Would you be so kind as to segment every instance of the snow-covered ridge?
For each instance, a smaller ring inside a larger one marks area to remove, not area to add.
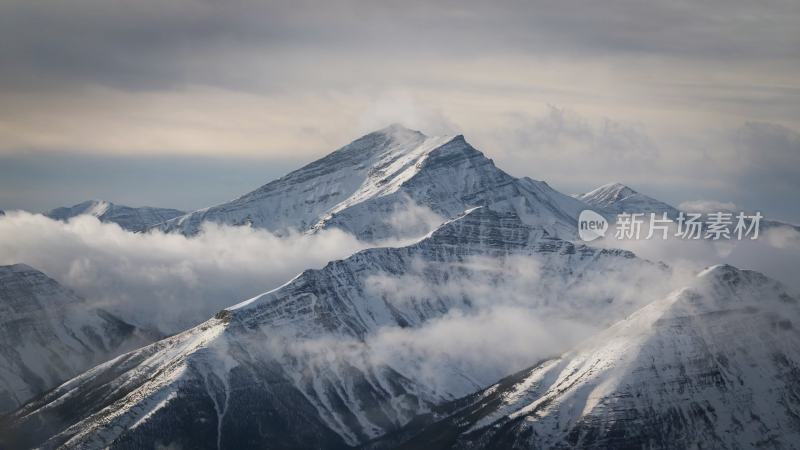
[[[146,230],[155,225],[186,213],[176,209],[145,207],[132,207],[116,204],[102,200],[90,200],[68,207],[59,207],[43,214],[46,216],[58,220],[66,220],[81,215],[90,215],[96,217],[102,222],[116,223],[126,230],[137,232]]]
[[[644,308],[591,339],[577,349],[508,378],[491,387],[445,408],[444,419],[419,429],[411,429],[375,444],[375,448],[394,448],[403,440],[407,449],[422,445],[430,449],[485,448],[637,448],[655,445],[671,448],[793,448],[800,440],[797,415],[800,399],[794,394],[800,386],[796,373],[800,358],[800,339],[796,327],[800,320],[800,302],[787,294],[782,285],[760,274],[720,264],[699,274],[693,283]]]
[[[371,344],[386,330],[418,329],[451,313],[469,314],[502,299],[457,289],[465,281],[485,277],[485,289],[500,289],[512,280],[493,268],[509,258],[536,262],[538,277],[520,289],[518,302],[548,318],[578,312],[588,324],[610,323],[646,303],[646,296],[611,298],[603,291],[594,296],[576,297],[596,278],[652,287],[650,279],[667,274],[663,267],[641,261],[625,251],[595,249],[551,237],[544,228],[527,225],[513,211],[497,212],[490,208],[478,208],[445,224],[425,239],[404,248],[371,248],[317,270],[308,270],[282,287],[220,313],[216,317],[190,330],[110,362],[80,376],[16,413],[0,432],[33,446],[47,439],[46,447],[65,444],[92,448],[136,442],[140,445],[171,442],[188,447],[213,447],[209,441],[227,448],[240,448],[265,439],[280,448],[340,448],[365,441],[397,428],[439,402],[459,397],[489,384],[503,373],[476,371],[468,365],[442,364],[440,381],[433,384],[418,375],[417,366],[428,362],[424,356],[412,353],[390,361],[375,353]],[[429,283],[433,290],[398,297],[391,286],[384,290],[374,281],[390,279],[416,286]],[[41,431],[30,441],[24,434],[33,427]],[[81,404],[79,415],[69,412]],[[457,283],[446,288],[449,279]],[[192,410],[191,416],[179,412]]]
[[[577,215],[584,206],[581,202],[555,191],[544,183],[512,177],[496,167],[493,162],[473,147],[461,136],[428,137],[419,132],[396,125],[366,135],[324,157],[233,201],[194,212],[171,220],[159,227],[164,230],[195,234],[204,221],[265,228],[279,233],[288,229],[311,230],[333,227],[344,229],[365,240],[376,240],[396,237],[404,231],[385,222],[387,218],[410,203],[438,215],[438,224],[455,217],[472,207],[488,205],[502,211],[514,210],[526,223],[545,226],[551,234],[568,237],[574,235]]]

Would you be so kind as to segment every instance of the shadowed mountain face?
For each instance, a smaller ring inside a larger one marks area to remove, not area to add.
[[[647,306],[571,352],[507,378],[481,392],[440,408],[437,423],[411,427],[371,444],[371,448],[437,449],[488,448],[795,448],[800,439],[800,305],[797,299],[789,296],[781,285],[755,272],[738,270],[730,266],[716,266],[700,274],[692,285]]]
[[[69,207],[56,208],[44,214],[48,217],[58,220],[66,220],[81,215],[91,215],[98,218],[102,222],[116,223],[126,230],[136,232],[144,231],[155,225],[184,214],[184,212],[176,209],[145,207],[130,207],[99,200],[91,200]]]
[[[448,279],[458,281],[486,277],[486,293],[512,281],[489,265],[514,257],[537,261],[540,277],[519,298],[525,308],[553,319],[566,316],[598,325],[615,321],[648,301],[645,296],[617,300],[604,293],[578,299],[577,293],[586,291],[591,279],[599,278],[642,287],[665,275],[665,269],[638,259],[628,252],[594,249],[549,237],[543,229],[526,225],[513,212],[501,213],[482,207],[444,225],[427,238],[408,247],[369,249],[319,270],[307,270],[285,286],[220,312],[215,318],[192,329],[102,365],[74,379],[5,419],[0,431],[8,446],[57,445],[122,448],[174,444],[189,448],[334,448],[361,443],[396,429],[441,402],[469,394],[502,376],[499,367],[492,372],[446,360],[436,369],[442,376],[433,384],[421,375],[419,366],[428,362],[425,354],[406,353],[399,346],[389,356],[377,353],[382,332],[418,329],[453,313],[471,315],[504,300],[448,289],[397,296],[393,289],[376,290],[374,280],[397,279],[412,273],[436,286],[446,287]]]
[[[102,309],[94,307],[42,273],[26,265],[0,266],[0,348],[0,413],[12,411],[33,397],[56,386],[60,383],[97,364],[121,353],[150,342],[154,339]]]
[[[233,201],[175,218],[160,226],[164,230],[191,234],[198,233],[202,221],[259,227],[278,232],[289,230],[312,230],[330,227],[341,228],[364,240],[374,240],[399,237],[410,233],[420,236],[419,228],[431,228],[474,207],[488,205],[499,211],[513,211],[526,223],[543,227],[552,235],[571,237],[575,234],[576,218],[582,207],[581,202],[555,191],[545,183],[525,178],[517,179],[497,168],[492,161],[466,142],[462,136],[427,137],[421,133],[395,125],[367,135],[316,161]],[[423,213],[428,218],[413,226],[406,221],[400,227],[389,218],[399,214],[407,216]]]

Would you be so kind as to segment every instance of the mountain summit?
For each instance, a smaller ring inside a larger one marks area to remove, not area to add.
[[[645,195],[621,183],[611,183],[599,187],[586,193],[575,195],[574,197],[589,205],[605,211],[613,215],[621,213],[657,213],[655,214],[667,213],[667,217],[674,218],[678,216],[678,210],[670,205],[653,198]]]
[[[190,213],[161,224],[160,229],[188,234],[197,234],[203,221],[233,225],[248,225],[280,233],[289,230],[310,231],[333,227],[349,231],[365,241],[396,237],[407,230],[409,221],[427,222],[427,231],[473,207],[490,205],[500,211],[514,211],[528,224],[539,226],[552,235],[572,236],[575,231],[576,218],[583,204],[552,189],[545,183],[526,178],[518,179],[497,168],[493,162],[469,144],[462,135],[430,137],[399,125],[392,125],[362,137],[328,155],[230,202]],[[401,229],[392,222],[399,214],[406,226]]]

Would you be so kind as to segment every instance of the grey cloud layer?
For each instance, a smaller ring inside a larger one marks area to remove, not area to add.
[[[617,121],[606,117],[590,119],[568,109],[551,106],[543,115],[514,117],[509,119],[507,128],[502,128],[490,134],[486,144],[497,146],[497,160],[520,176],[533,165],[539,175],[570,192],[581,192],[589,188],[616,181],[631,185],[648,194],[676,205],[701,199],[721,203],[732,203],[746,210],[761,210],[773,218],[794,221],[800,220],[800,203],[794,199],[800,187],[800,133],[786,126],[765,122],[746,122],[740,126],[709,131],[707,141],[683,141],[665,136],[656,139],[642,122]]]
[[[127,87],[179,86],[188,82],[238,85],[254,82],[279,89],[292,81],[279,75],[292,66],[288,62],[330,54],[344,58],[369,55],[374,62],[383,58],[452,58],[482,56],[488,53],[601,57],[615,54],[668,56],[710,59],[746,58],[759,60],[800,58],[800,39],[795,32],[800,12],[795,1],[772,1],[765,3],[716,1],[702,2],[569,1],[565,2],[394,2],[324,1],[312,2],[238,1],[221,3],[199,0],[108,2],[93,0],[28,2],[11,0],[0,6],[0,27],[4,80],[32,75],[39,79],[97,83]],[[259,71],[247,74],[246,70],[261,66]]]
[[[434,133],[460,131],[502,166],[576,193],[612,181],[626,182],[673,203],[702,199],[733,202],[789,220],[800,221],[800,205],[790,197],[797,191],[800,115],[800,5],[795,1],[673,1],[457,2],[267,1],[145,0],[133,2],[8,0],[0,8],[0,155],[56,152],[135,156],[159,166],[154,154],[255,159],[278,161],[286,169],[312,160],[366,132],[396,120]],[[44,191],[69,191],[68,172],[41,178],[31,169],[21,175],[29,183],[0,184],[0,207],[41,205]],[[88,196],[186,208],[185,198],[165,192],[157,198],[132,182],[110,189],[99,183],[72,189],[74,203]],[[176,180],[175,187],[207,191],[203,178]],[[262,184],[281,172],[273,170],[253,182]],[[198,207],[219,201],[210,197]]]

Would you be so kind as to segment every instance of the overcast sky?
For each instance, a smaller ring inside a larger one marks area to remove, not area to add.
[[[694,200],[730,201],[747,210],[759,209],[772,217],[800,223],[800,4],[796,1],[561,1],[557,2],[305,1],[282,2],[175,0],[85,0],[51,1],[5,0],[0,5],[0,208],[22,208],[36,211],[95,197],[124,203],[192,209],[227,200],[329,152],[368,131],[396,121],[431,134],[460,133],[510,173],[544,180],[571,194],[609,182],[619,181],[674,204]]]

